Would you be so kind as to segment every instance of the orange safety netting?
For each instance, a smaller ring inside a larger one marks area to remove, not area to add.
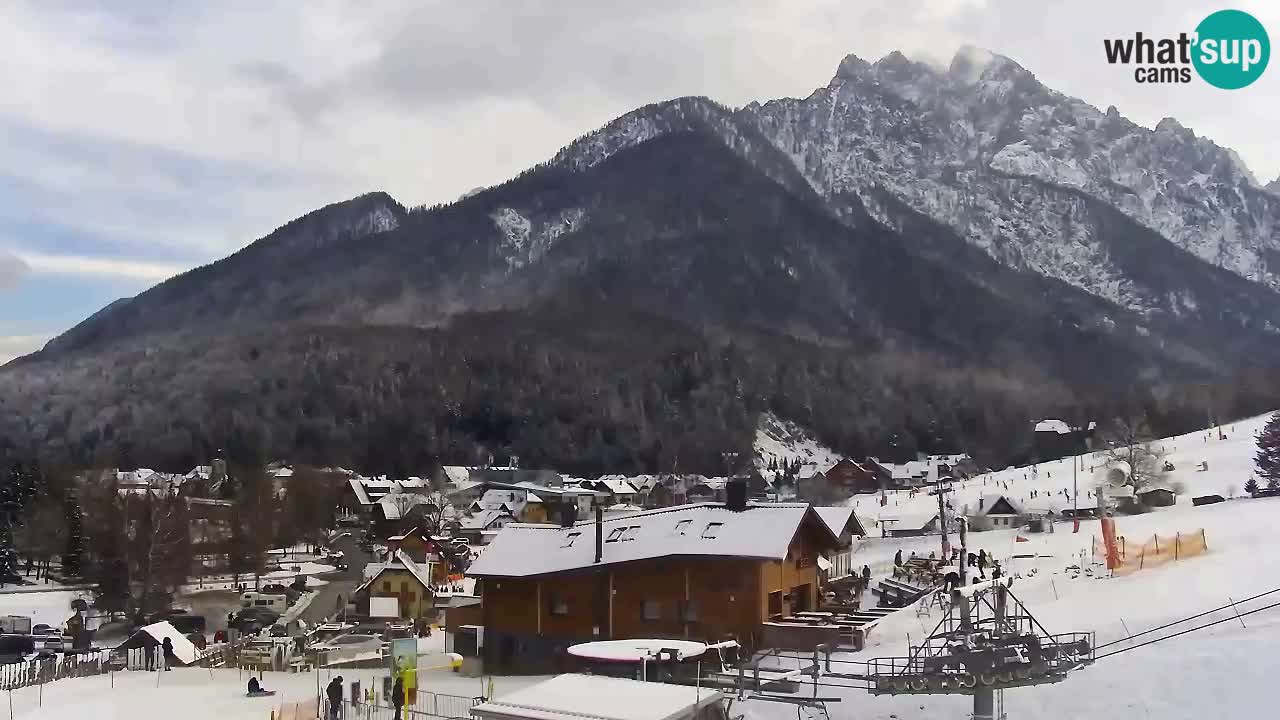
[[[1171,536],[1154,535],[1144,538],[1128,539],[1124,536],[1117,536],[1116,541],[1116,551],[1117,561],[1113,570],[1113,575],[1127,575],[1142,569],[1160,566],[1168,562],[1200,555],[1208,551],[1207,541],[1203,528],[1188,532],[1181,532]],[[1105,540],[1094,537],[1092,545],[1093,554],[1105,556],[1106,552]]]

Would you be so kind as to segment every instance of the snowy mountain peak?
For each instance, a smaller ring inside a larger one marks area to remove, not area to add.
[[[1190,140],[1195,138],[1194,132],[1184,126],[1172,117],[1163,117],[1157,124],[1154,129],[1158,132],[1172,133],[1182,135],[1189,135]]]
[[[970,86],[981,80],[1006,79],[1029,74],[1020,64],[1007,57],[982,48],[965,45],[956,52],[948,69],[948,75],[956,82]]]
[[[1277,178],[1264,186],[1264,189],[1270,192],[1275,194],[1280,195],[1280,177]]]
[[[832,82],[843,79],[851,79],[863,76],[871,67],[870,63],[854,54],[849,54],[842,59],[838,66]]]
[[[1280,250],[1280,179],[1264,192],[1237,155],[1167,117],[1152,130],[1133,123],[1112,106],[1105,111],[1046,87],[1017,61],[981,48],[964,46],[944,69],[893,51],[872,64],[852,53],[843,58],[831,82],[803,99],[787,98],[749,104],[735,112],[706,98],[681,98],[640,108],[573,143],[556,156],[555,163],[580,171],[620,151],[667,133],[695,130],[713,135],[786,187],[825,196],[838,209],[853,197],[877,220],[894,227],[889,205],[897,204],[940,223],[1003,264],[1054,278],[1141,313],[1165,310],[1181,315],[1188,306],[1166,282],[1134,270],[1134,250],[1119,240],[1138,228],[1123,229],[1109,218],[1110,209],[1170,243],[1169,254],[1181,251],[1254,282],[1280,290],[1280,269],[1265,260]]]

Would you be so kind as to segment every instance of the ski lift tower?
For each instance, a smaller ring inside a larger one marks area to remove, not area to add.
[[[1011,592],[1012,578],[1002,578],[954,589],[951,608],[921,645],[912,646],[909,657],[876,658],[868,662],[866,678],[871,694],[961,694],[973,696],[973,720],[1003,720],[1003,693],[1004,689],[1060,682],[1071,672],[1093,662],[1094,633],[1049,634]]]

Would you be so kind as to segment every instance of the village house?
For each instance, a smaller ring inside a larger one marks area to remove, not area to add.
[[[637,490],[624,475],[605,475],[594,481],[590,480],[584,480],[580,483],[581,487],[603,493],[607,496],[603,501],[605,505],[630,505],[635,503]]]
[[[825,507],[815,506],[813,509],[839,542],[839,547],[826,553],[818,562],[825,581],[835,580],[852,575],[858,571],[853,562],[853,553],[857,550],[859,540],[867,536],[867,532],[852,507]]]
[[[818,558],[839,548],[839,541],[808,504],[748,504],[744,481],[733,484],[729,502],[694,504],[605,519],[564,527],[509,524],[473,563],[467,575],[479,579],[486,671],[540,671],[562,660],[564,647],[583,641],[634,638],[676,638],[715,641],[734,639],[750,648],[759,645],[761,624],[773,618],[816,608],[818,600]]]
[[[358,613],[366,615],[370,614],[370,597],[393,597],[397,599],[399,618],[414,620],[434,616],[433,563],[419,565],[403,551],[397,551],[390,562],[372,565],[366,569],[367,579],[354,591],[353,600]]]
[[[825,476],[831,485],[842,488],[851,494],[872,493],[881,491],[881,485],[874,472],[849,458],[843,458],[825,472]]]
[[[447,541],[441,538],[428,535],[426,531],[417,526],[402,534],[393,536],[387,538],[388,553],[393,557],[401,552],[418,566],[431,568],[428,580],[436,586],[447,582],[450,574],[449,559],[454,553],[447,547]]]
[[[434,476],[439,483],[452,489],[459,489],[475,483],[487,482],[511,484],[526,483],[548,487],[560,487],[563,483],[563,477],[553,470],[541,469],[527,469],[518,467],[518,458],[513,456],[507,466],[496,466],[491,462],[486,465],[470,466],[462,466],[450,465],[442,466]]]
[[[1022,527],[1028,520],[1030,515],[1016,499],[1002,494],[987,494],[978,499],[977,508],[969,507],[966,516],[969,530],[981,531]]]
[[[1085,453],[1091,445],[1097,422],[1090,422],[1084,427],[1074,427],[1059,419],[1043,419],[1034,426],[1033,435],[1033,444],[1037,461],[1042,462]]]

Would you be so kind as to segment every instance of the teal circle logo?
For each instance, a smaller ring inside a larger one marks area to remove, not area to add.
[[[1260,77],[1268,64],[1270,52],[1269,38],[1263,25],[1250,14],[1239,10],[1220,10],[1206,17],[1196,28],[1197,38],[1192,60],[1197,73],[1209,84],[1222,89],[1238,89],[1248,86]]]

